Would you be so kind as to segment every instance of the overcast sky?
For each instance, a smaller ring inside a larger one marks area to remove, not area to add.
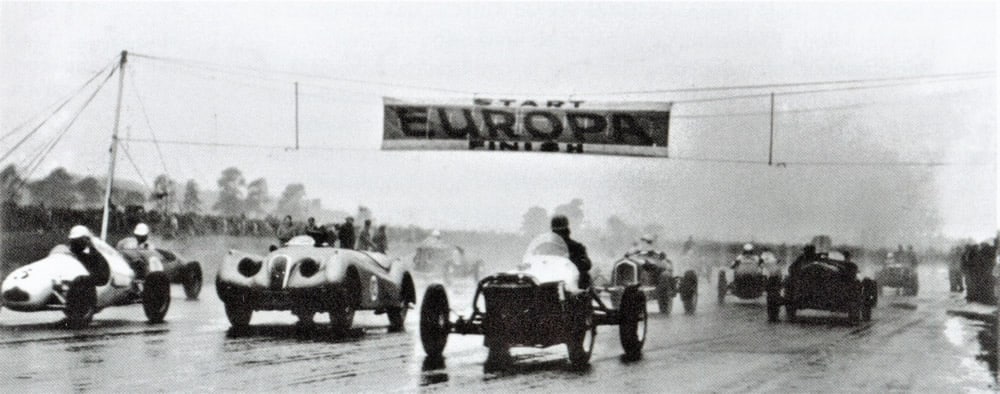
[[[568,94],[686,87],[873,78],[996,70],[996,6],[988,3],[965,5],[880,3],[876,4],[570,3],[182,4],[0,3],[0,131],[5,133],[62,98],[115,59],[120,50],[181,61],[166,61],[134,56],[127,66],[122,134],[147,139],[151,128],[161,140],[287,145],[294,143],[293,81],[300,81],[301,144],[310,150],[255,149],[162,145],[168,174],[182,182],[190,178],[211,189],[223,168],[236,165],[248,179],[266,177],[275,196],[290,182],[304,182],[310,198],[321,198],[326,207],[351,211],[365,203],[384,221],[450,228],[518,229],[522,214],[533,204],[550,209],[575,197],[583,198],[587,223],[597,226],[613,213],[631,221],[664,225],[673,237],[699,236],[802,242],[821,232],[849,242],[903,243],[917,232],[983,238],[997,231],[996,80],[992,78],[801,95],[777,95],[775,161],[865,162],[886,161],[954,163],[946,166],[770,166],[665,159],[466,152],[381,152],[382,96],[437,97],[441,92],[334,80],[341,78],[437,87],[495,97],[565,98]],[[760,98],[693,104],[677,103],[672,110],[670,153],[675,158],[767,160],[769,100]],[[111,80],[34,176],[64,165],[76,173],[105,173],[117,78]],[[164,170],[153,145],[133,142],[128,147],[147,183]],[[669,101],[748,91],[698,94],[582,95],[583,99]],[[12,159],[20,163],[66,124],[72,112],[67,109]],[[138,179],[130,165],[121,162],[118,175]]]

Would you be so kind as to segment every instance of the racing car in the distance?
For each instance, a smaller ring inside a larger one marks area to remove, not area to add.
[[[54,247],[46,257],[17,269],[10,273],[0,286],[3,307],[11,310],[25,312],[60,310],[65,314],[67,325],[72,328],[82,328],[89,324],[96,313],[107,307],[135,304],[142,304],[147,320],[153,323],[162,322],[170,306],[170,281],[162,266],[156,261],[149,261],[141,265],[133,266],[116,250],[100,239],[90,235],[90,246],[106,260],[110,274],[106,282],[94,284],[91,274],[66,245],[61,244]]]
[[[429,359],[440,359],[450,333],[484,335],[484,344],[488,349],[487,367],[506,364],[510,347],[545,347],[566,344],[570,363],[575,366],[586,365],[590,360],[598,325],[618,325],[620,340],[627,357],[636,358],[640,356],[646,335],[646,297],[635,284],[624,288],[619,310],[606,307],[593,288],[579,288],[579,271],[569,259],[568,247],[561,237],[552,233],[540,235],[530,244],[522,261],[515,270],[489,275],[479,282],[473,299],[471,316],[452,319],[450,306],[445,288],[439,284],[430,285],[425,293],[420,313],[420,334],[422,345]]]
[[[679,294],[686,314],[693,314],[696,308],[698,293],[698,283],[696,273],[692,270],[685,271],[683,276],[674,276],[673,262],[663,252],[650,250],[635,250],[627,253],[612,265],[610,285],[602,290],[607,291],[611,296],[612,307],[618,307],[625,289],[633,285],[638,285],[639,291],[645,294],[647,299],[652,298],[657,300],[660,314],[670,314],[675,296]]]
[[[846,313],[850,324],[855,324],[870,320],[872,309],[876,306],[878,296],[875,281],[869,278],[859,278],[858,267],[848,260],[842,252],[832,251],[828,253],[818,253],[798,267],[790,267],[789,275],[784,284],[783,294],[768,294],[769,299],[768,304],[783,304],[789,321],[796,321],[798,310],[811,309]]]
[[[917,296],[919,289],[919,282],[917,273],[912,265],[896,261],[889,255],[885,263],[876,274],[876,279],[879,294],[883,294],[884,288],[887,287],[901,289],[904,295],[909,296]]]
[[[197,299],[200,293],[203,281],[202,268],[199,262],[186,259],[178,254],[162,249],[156,248],[152,249],[140,248],[135,238],[129,237],[121,240],[117,245],[118,251],[135,267],[142,267],[151,264],[160,264],[172,284],[182,284],[187,299]]]
[[[402,331],[406,313],[416,301],[415,287],[410,273],[404,264],[381,253],[321,246],[316,246],[311,236],[297,236],[263,256],[230,250],[221,265],[216,282],[218,295],[224,304],[227,317],[234,328],[246,328],[249,324],[255,310],[290,310],[304,324],[311,324],[315,313],[329,313],[331,327],[339,332],[351,328],[356,310],[374,310],[376,314],[385,313],[388,317],[390,331]]]

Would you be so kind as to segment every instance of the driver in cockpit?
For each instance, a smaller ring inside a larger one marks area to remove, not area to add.
[[[108,263],[104,256],[96,249],[92,241],[93,235],[87,227],[81,225],[77,225],[71,228],[69,236],[69,248],[74,257],[76,257],[89,273],[90,282],[96,287],[106,284],[110,278],[110,268]]]
[[[587,253],[584,245],[570,238],[570,231],[568,217],[561,215],[554,215],[551,220],[551,228],[552,232],[561,237],[567,245],[570,260],[577,268],[580,274],[579,281],[579,288],[584,289],[589,288],[591,280],[590,281],[589,271],[592,265]]]

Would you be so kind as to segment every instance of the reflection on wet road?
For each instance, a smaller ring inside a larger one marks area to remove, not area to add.
[[[763,301],[732,301],[717,306],[710,286],[705,286],[696,315],[652,315],[643,359],[624,361],[616,328],[600,327],[590,367],[578,371],[568,366],[564,346],[541,349],[514,349],[512,368],[498,372],[483,372],[487,352],[480,337],[451,335],[442,360],[426,359],[418,340],[417,313],[409,313],[406,333],[388,333],[386,316],[359,312],[353,329],[345,335],[324,328],[325,316],[318,315],[315,329],[298,328],[291,313],[258,312],[249,331],[232,332],[212,287],[205,287],[201,301],[183,301],[179,287],[174,288],[174,299],[166,324],[147,325],[139,305],[102,311],[89,328],[73,331],[60,327],[60,312],[26,314],[4,310],[0,315],[0,381],[3,387],[45,392],[82,390],[121,391],[293,390],[354,391],[522,391],[584,388],[588,391],[640,392],[681,391],[925,391],[992,390],[995,385],[978,343],[984,339],[981,323],[946,315],[945,308],[960,301],[946,292],[944,280],[936,288],[931,279],[919,297],[884,296],[876,310],[872,322],[854,328],[843,323],[844,315],[804,312],[801,323],[767,323]],[[459,307],[471,297],[470,288],[454,287],[449,298]],[[938,272],[924,268],[926,279]]]

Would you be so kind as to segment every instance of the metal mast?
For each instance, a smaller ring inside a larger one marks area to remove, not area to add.
[[[110,161],[108,174],[107,178],[106,189],[101,229],[100,238],[107,241],[110,208],[113,182],[115,170],[116,159],[118,140],[118,135],[122,103],[125,71],[125,67],[127,60],[127,51],[122,51],[118,70],[119,76],[119,83],[116,110],[110,152]]]

